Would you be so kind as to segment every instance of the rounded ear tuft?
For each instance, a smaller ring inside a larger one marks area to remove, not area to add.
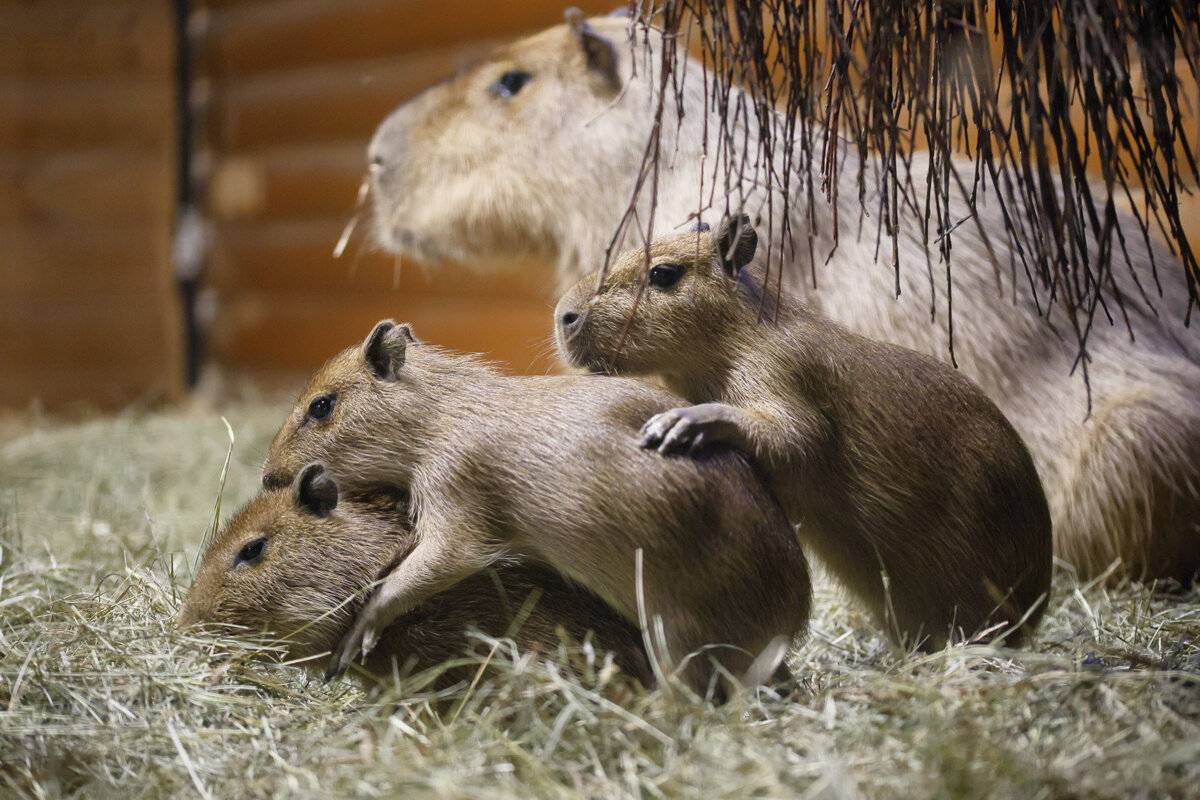
[[[293,489],[294,501],[298,507],[317,517],[326,517],[336,508],[338,501],[338,489],[336,484],[328,475],[321,463],[311,463],[302,469],[296,479]]]
[[[725,272],[733,278],[747,265],[752,261],[756,252],[758,240],[757,234],[748,216],[745,213],[726,217],[723,221],[715,238],[718,254]]]
[[[392,320],[385,320],[378,323],[365,341],[362,351],[364,359],[368,367],[377,378],[387,381],[398,380],[400,370],[404,363],[407,344],[416,341],[408,325],[397,326]]]
[[[582,47],[589,70],[599,75],[615,90],[620,88],[618,69],[619,58],[613,41],[599,33],[587,23],[585,16],[579,8],[571,7],[563,13],[569,29]]]

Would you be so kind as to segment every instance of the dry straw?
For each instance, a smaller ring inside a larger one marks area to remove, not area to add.
[[[894,651],[841,595],[820,579],[811,639],[788,658],[797,679],[788,697],[769,692],[715,708],[682,691],[645,693],[612,674],[594,652],[565,652],[548,661],[515,650],[508,640],[482,640],[469,660],[487,670],[447,693],[433,694],[429,673],[408,678],[394,689],[367,695],[349,680],[327,685],[298,668],[270,662],[271,649],[249,640],[220,641],[179,633],[172,628],[190,563],[212,515],[215,489],[229,450],[229,435],[217,415],[129,414],[118,418],[24,434],[0,445],[0,797],[41,797],[532,797],[1191,797],[1200,783],[1200,598],[1194,593],[1157,593],[1137,585],[1080,584],[1062,570],[1039,636],[1025,652],[958,647],[925,656]],[[241,406],[224,411],[238,439],[227,468],[226,509],[253,493],[263,450],[283,408]]]

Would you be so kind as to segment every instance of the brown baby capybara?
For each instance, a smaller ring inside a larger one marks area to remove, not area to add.
[[[642,443],[661,452],[699,452],[715,444],[731,444],[759,458],[800,537],[901,642],[936,648],[948,641],[1003,635],[1014,645],[1035,627],[1043,611],[1051,575],[1051,523],[1044,493],[1030,455],[1008,421],[973,382],[944,363],[914,351],[861,337],[816,314],[794,299],[764,293],[762,271],[752,265],[758,239],[747,217],[729,219],[715,234],[706,228],[659,238],[647,253],[639,247],[622,255],[599,283],[599,275],[583,279],[562,298],[556,310],[558,344],[571,364],[594,371],[656,376],[692,404],[647,417]]]

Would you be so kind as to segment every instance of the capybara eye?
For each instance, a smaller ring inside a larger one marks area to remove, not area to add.
[[[262,558],[265,548],[267,542],[267,538],[259,538],[248,543],[239,551],[235,563],[235,567],[244,564],[255,564]]]
[[[667,288],[675,284],[683,274],[684,268],[677,264],[671,264],[668,263],[655,265],[650,271],[649,276],[649,281],[651,285],[662,288]]]
[[[311,420],[322,420],[329,416],[332,410],[336,396],[331,394],[318,397],[311,402],[308,408],[307,415]]]
[[[489,92],[495,96],[503,98],[510,98],[518,93],[532,77],[530,73],[518,70],[510,70],[505,73],[489,87]]]

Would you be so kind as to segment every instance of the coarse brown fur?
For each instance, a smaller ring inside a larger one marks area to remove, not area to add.
[[[685,228],[698,213],[712,220],[727,207],[752,215],[786,285],[811,308],[859,333],[949,361],[951,288],[955,361],[1009,418],[1034,457],[1055,521],[1055,553],[1087,576],[1099,575],[1120,558],[1118,577],[1190,579],[1200,567],[1200,335],[1184,325],[1188,294],[1179,261],[1160,244],[1145,242],[1130,214],[1117,213],[1123,250],[1104,280],[1108,305],[1095,316],[1083,362],[1063,312],[1019,267],[1018,240],[1039,223],[1020,214],[1007,220],[991,191],[977,194],[973,209],[952,189],[950,217],[964,221],[954,230],[948,265],[941,264],[919,210],[929,207],[930,166],[926,154],[916,153],[899,176],[918,196],[903,198],[895,244],[900,272],[888,263],[893,243],[859,207],[877,208],[880,189],[869,164],[861,187],[857,152],[845,146],[834,155],[841,163],[837,204],[807,195],[808,177],[820,186],[819,165],[802,161],[787,183],[790,238],[783,236],[782,199],[763,188],[783,183],[782,148],[775,147],[776,161],[737,166],[719,138],[724,129],[750,156],[759,151],[760,121],[745,117],[721,120],[706,93],[712,82],[697,60],[683,58],[664,98],[664,141],[654,191],[641,191],[634,224],[625,229],[614,253],[636,245],[653,218],[652,236]],[[586,24],[561,25],[497,50],[492,57],[402,105],[381,124],[370,146],[377,240],[388,250],[425,257],[510,265],[538,258],[554,261],[563,289],[600,264],[634,193],[658,103],[659,31],[630,28],[627,19],[593,19]],[[505,73],[516,71],[530,76],[518,93],[503,97],[494,90]],[[950,165],[968,186],[975,167],[965,160]],[[765,121],[777,143],[782,136],[781,117]],[[591,57],[607,40],[612,61]],[[741,108],[735,87],[728,107]]]
[[[591,376],[505,377],[472,357],[453,354],[414,340],[409,327],[380,322],[364,344],[342,351],[317,372],[271,446],[264,467],[264,484],[280,485],[313,460],[324,464],[339,484],[352,489],[391,484],[410,491],[417,544],[374,592],[337,656],[342,666],[396,616],[507,556],[538,562],[587,588],[632,622],[644,612],[655,657],[668,668],[682,667],[684,680],[703,692],[714,676],[710,654],[731,674],[755,683],[770,677],[788,642],[805,629],[811,597],[806,561],[780,506],[742,453],[719,447],[696,459],[677,459],[664,467],[660,458],[638,446],[637,431],[646,416],[676,406],[680,399],[640,382]],[[713,648],[682,666],[684,658],[707,646]],[[639,587],[637,564],[640,549],[644,569]],[[654,619],[661,618],[662,642]]]
[[[592,370],[661,377],[670,388],[697,405],[662,413],[646,424],[644,444],[666,453],[722,441],[756,455],[768,469],[774,488],[803,540],[900,640],[939,648],[948,640],[1007,633],[1014,644],[1035,627],[1045,607],[1052,567],[1050,514],[1033,462],[1013,428],[977,386],[945,364],[913,351],[861,337],[809,311],[795,300],[762,294],[762,271],[749,266],[758,241],[747,217],[727,222],[716,235],[705,230],[662,237],[651,245],[649,267],[641,247],[622,255],[597,289],[599,275],[583,279],[562,298],[556,311],[558,343],[571,364]]]
[[[404,494],[384,488],[362,496],[338,496],[337,487],[316,464],[302,471],[291,486],[262,491],[228,522],[207,550],[178,617],[181,628],[197,624],[224,634],[261,634],[278,639],[287,659],[302,661],[309,669],[326,666],[319,656],[330,653],[347,633],[372,583],[415,545]],[[540,566],[518,563],[500,563],[463,581],[398,618],[384,632],[359,673],[365,684],[457,660],[434,681],[436,688],[473,677],[479,666],[464,658],[476,641],[468,635],[472,629],[492,638],[511,637],[521,650],[552,654],[565,640],[578,644],[591,639],[603,668],[605,647],[618,668],[648,684],[652,679],[639,631],[593,595]],[[254,558],[242,558],[246,547],[262,543]]]

